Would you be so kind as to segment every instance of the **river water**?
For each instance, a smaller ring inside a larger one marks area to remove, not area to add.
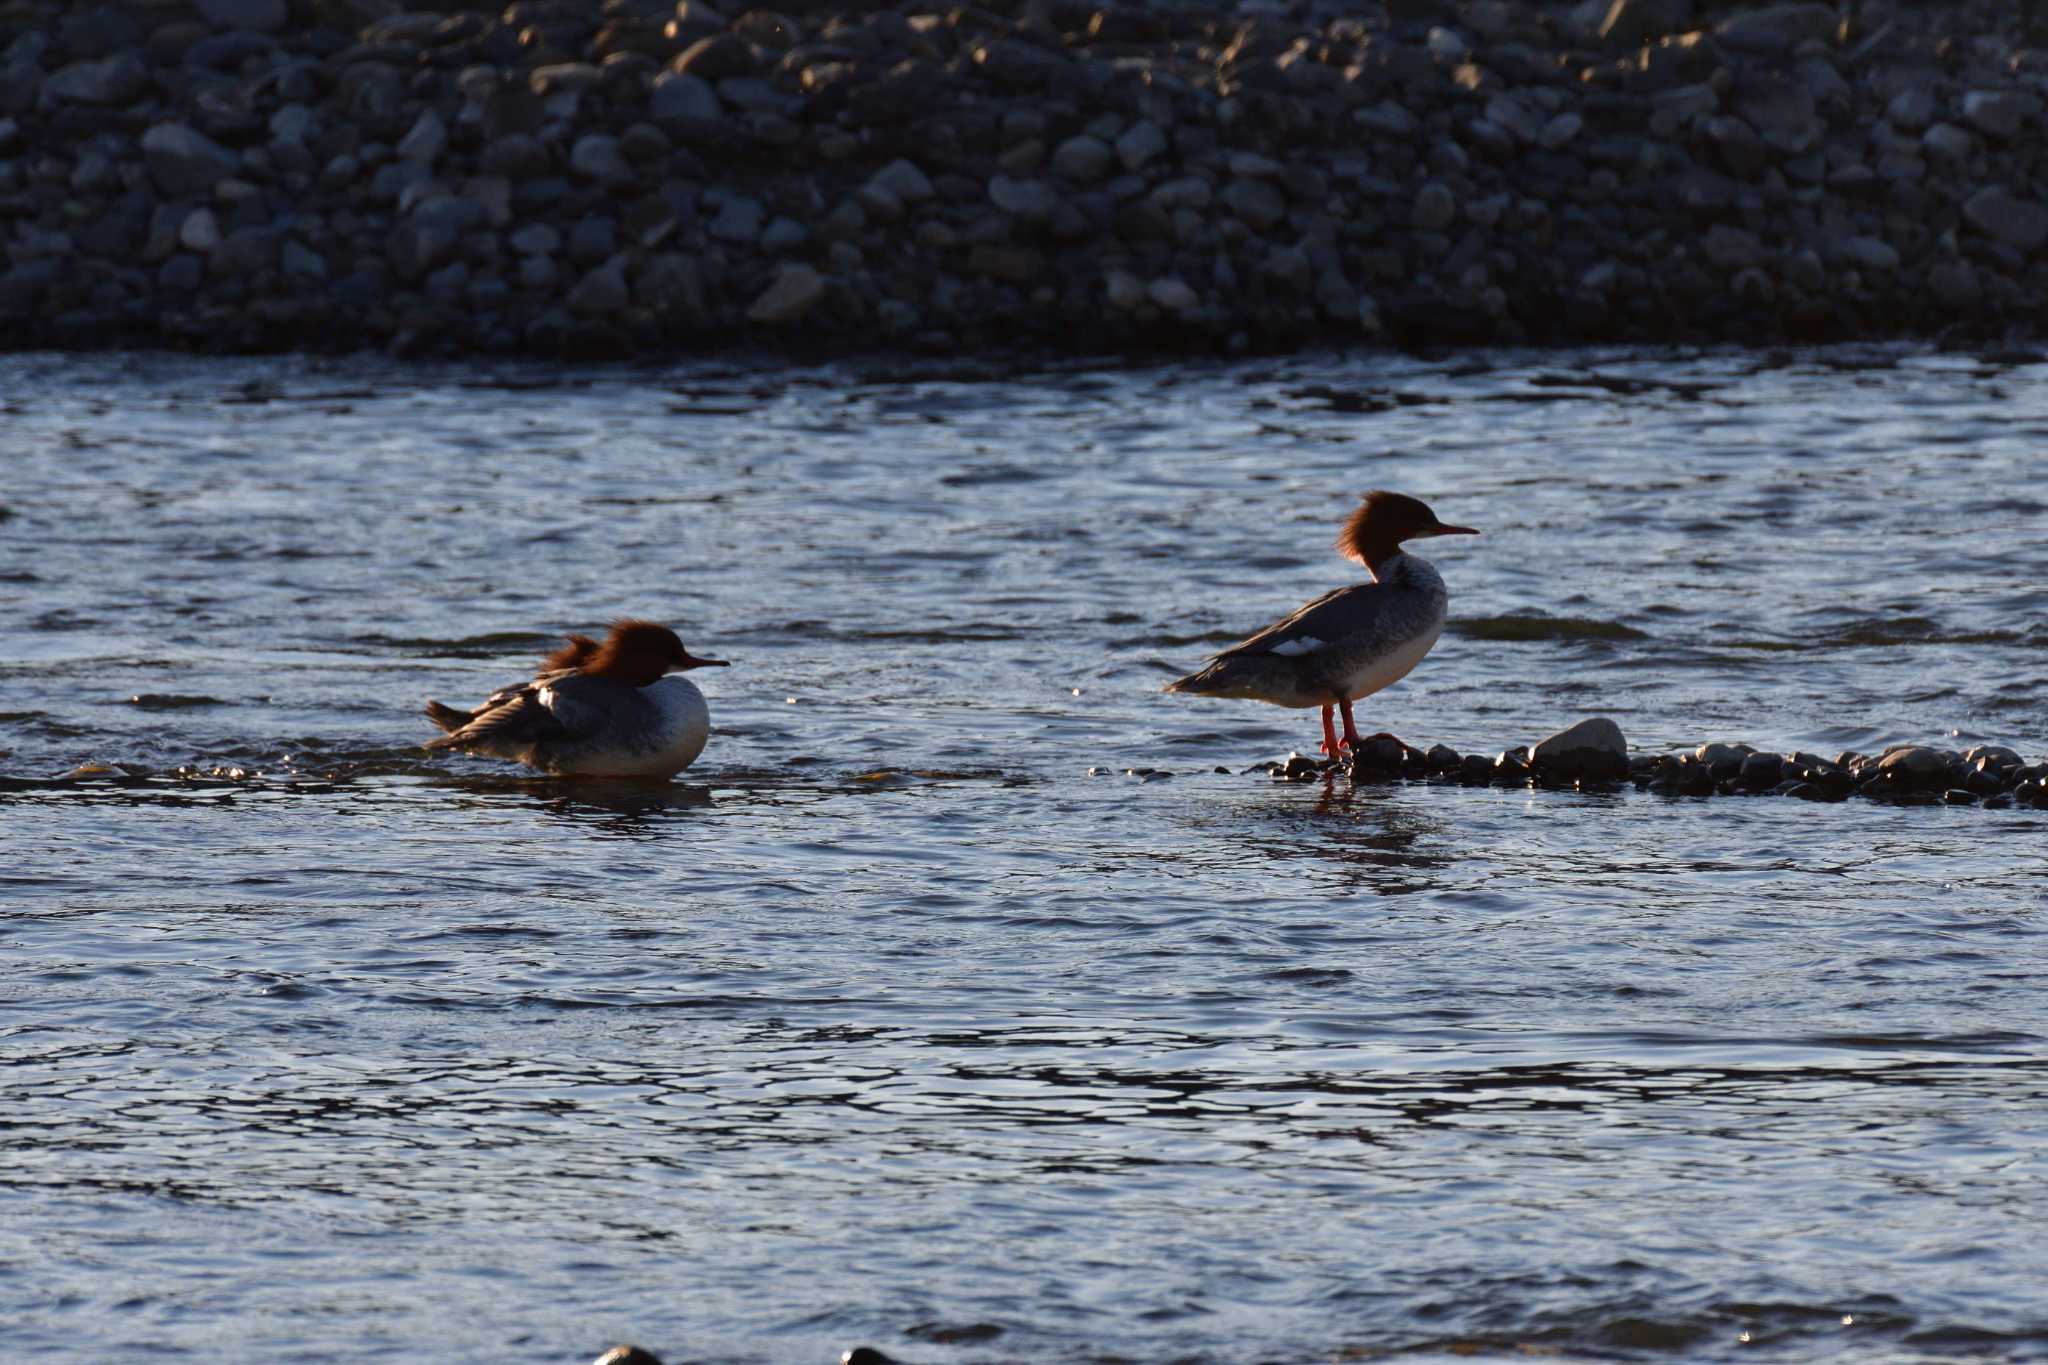
[[[865,1343],[907,1362],[1293,1362],[1539,1353],[1577,1359],[2048,1360],[2048,814],[2015,810],[1274,781],[1248,767],[1316,744],[1315,713],[1159,695],[1207,654],[1356,573],[1328,545],[1359,491],[1400,488],[1486,534],[1425,545],[1452,588],[1452,627],[1410,679],[1359,707],[1362,727],[1488,753],[1602,713],[1649,752],[1718,738],[1817,751],[1993,741],[2048,755],[2048,367],[2033,356],[1858,352],[1333,357],[1140,369],[690,365],[619,369],[118,355],[0,357],[0,1357],[576,1362],[629,1338],[676,1362],[824,1362]],[[528,782],[503,763],[423,753],[425,698],[471,703],[573,631],[650,616],[734,667],[709,673],[712,744],[682,782],[654,787]]]

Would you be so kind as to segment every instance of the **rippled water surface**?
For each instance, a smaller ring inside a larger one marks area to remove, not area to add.
[[[707,365],[600,371],[132,356],[0,358],[0,1357],[574,1362],[628,1337],[680,1362],[823,1362],[862,1342],[909,1362],[1322,1361],[1538,1351],[1567,1358],[2048,1359],[2048,815],[2024,811],[1273,781],[1247,767],[1315,744],[1315,714],[1158,694],[1208,653],[1355,573],[1328,545],[1358,491],[1398,487],[1486,534],[1429,547],[1452,590],[1452,628],[1414,676],[1359,708],[1367,728],[1489,752],[1607,713],[1642,751],[1720,738],[1830,753],[1916,739],[2048,751],[2048,368],[2022,357],[1864,353],[1342,359],[1007,374]],[[715,735],[686,781],[653,787],[528,782],[500,763],[422,753],[424,698],[470,701],[525,670],[563,632],[652,616],[734,667],[708,677]]]

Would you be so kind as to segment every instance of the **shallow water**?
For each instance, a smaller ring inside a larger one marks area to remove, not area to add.
[[[0,1356],[573,1361],[630,1338],[674,1361],[822,1362],[863,1341],[908,1361],[1322,1361],[1538,1348],[1575,1358],[2048,1359],[2046,815],[1961,808],[1272,782],[1246,767],[1315,744],[1315,714],[1157,694],[1205,655],[1354,573],[1327,546],[1357,491],[1400,487],[1486,535],[1428,549],[1451,584],[1453,627],[1414,676],[1359,708],[1366,727],[1487,752],[1605,713],[1643,750],[1720,738],[1823,751],[1986,740],[2048,754],[2048,591],[2041,583],[2048,368],[2024,358],[1865,352],[1339,359],[1014,373],[684,366],[621,370],[128,356],[0,358],[0,965]],[[463,702],[519,675],[556,637],[633,612],[736,665],[706,678],[716,732],[687,781],[657,788],[528,782],[498,763],[420,753],[425,697]]]

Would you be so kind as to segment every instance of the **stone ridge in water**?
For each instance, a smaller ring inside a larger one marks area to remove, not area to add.
[[[2047,283],[2047,54],[2024,47],[2013,3],[1833,6],[1434,0],[1355,7],[1310,2],[1284,16],[1189,4],[800,5],[742,12],[638,0],[406,11],[358,0],[77,6],[64,0],[18,0],[0,9],[0,320],[12,346],[131,344],[605,356],[737,344],[844,353],[882,348],[1235,351],[1349,342],[1775,341],[2032,330]]]
[[[1297,753],[1284,762],[1260,765],[1276,781],[1306,782],[1344,773],[1354,781],[1435,780],[1474,786],[1530,786],[1611,789],[1626,781],[1638,789],[1669,796],[1779,795],[1814,801],[1840,801],[1853,795],[1900,804],[1980,804],[1988,809],[2048,808],[2048,762],[2030,763],[2005,746],[1979,745],[1961,752],[1928,746],[1900,745],[1873,756],[1846,752],[1831,759],[1810,753],[1778,754],[1743,745],[1712,742],[1675,754],[1628,756],[1620,729],[1607,718],[1591,718],[1556,733],[1532,748],[1520,745],[1492,757],[1462,754],[1439,743],[1425,752],[1384,736],[1367,741],[1342,761],[1319,762]]]

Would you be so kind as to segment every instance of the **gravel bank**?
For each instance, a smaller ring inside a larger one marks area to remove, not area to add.
[[[691,0],[518,0],[506,7],[348,0],[0,0],[0,318],[9,347],[110,345],[608,356],[744,345],[814,353],[995,350],[1243,352],[1305,345],[1729,341],[1771,343],[1906,335],[2006,339],[2034,334],[2047,296],[2047,53],[2021,43],[2017,4],[1720,7],[1680,0],[1540,4],[1503,0],[1373,0],[1342,15],[1314,6],[1105,6],[1089,0],[712,10]]]

